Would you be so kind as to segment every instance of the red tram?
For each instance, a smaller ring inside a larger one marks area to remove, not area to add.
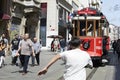
[[[75,36],[80,37],[81,41],[82,39],[82,44],[80,48],[83,50],[87,51],[89,53],[93,60],[98,61],[93,64],[97,64],[95,63],[100,64],[101,62],[101,58],[103,53],[102,48],[102,44],[103,36],[108,36],[109,32],[109,29],[107,20],[101,12],[97,11],[98,10],[91,8],[93,9],[89,8],[84,8],[86,9],[79,10],[72,14],[74,15],[72,19],[73,27],[72,31],[70,32],[72,32],[72,36]],[[109,45],[106,45],[107,49],[109,49]],[[108,38],[108,42],[109,44],[109,40]]]

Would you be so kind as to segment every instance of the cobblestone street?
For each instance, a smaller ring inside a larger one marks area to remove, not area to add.
[[[52,52],[48,51],[44,50],[46,51],[42,51],[40,57],[41,62],[40,60],[40,66],[33,66],[35,67],[30,66],[31,62],[31,58],[30,57],[28,69],[28,74],[27,74],[23,76],[20,72],[19,74],[20,68],[18,66],[14,66],[10,65],[11,63],[11,57],[9,56],[6,57],[5,65],[6,63],[6,65],[0,69],[0,80],[14,80],[12,79],[17,80],[56,80],[60,77],[62,76],[63,70],[64,69],[62,65],[60,64],[62,64],[61,60],[56,63],[55,64],[55,65],[50,68],[48,72],[44,77],[44,75],[39,77],[38,75],[37,77],[37,72],[46,65],[49,61],[55,54]]]

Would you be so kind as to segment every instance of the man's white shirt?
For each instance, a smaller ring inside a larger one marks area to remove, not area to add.
[[[65,69],[66,67],[66,70],[64,74],[64,76],[65,80],[86,80],[86,73],[85,66],[88,64],[93,65],[92,62],[92,61],[88,53],[79,49],[74,49],[72,50],[66,51],[62,53],[60,53],[61,58],[66,62]]]

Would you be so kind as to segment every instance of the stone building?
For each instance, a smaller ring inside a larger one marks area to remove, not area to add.
[[[79,8],[79,4],[75,2],[79,2],[79,0],[40,0],[41,4],[41,19],[40,23],[41,21],[40,28],[40,37],[42,41],[43,46],[47,47],[46,48],[50,47],[50,43],[51,45],[52,38],[47,38],[47,36],[54,35],[59,35],[63,36],[66,40],[66,42],[68,38],[67,29],[67,23],[69,22],[68,17],[71,12],[72,12],[73,6],[75,7],[73,8]]]
[[[10,22],[11,16],[10,18],[11,14],[10,11],[11,13],[10,9],[11,11],[11,0],[0,0],[0,37],[2,33],[6,34],[6,36],[9,40],[9,32]]]
[[[20,34],[20,35],[25,33],[29,33],[30,34],[30,38],[37,37],[39,40],[39,32],[40,16],[40,3],[38,1],[34,0],[13,0],[12,7],[12,16],[11,29],[10,27],[11,32],[11,36],[12,36],[16,33]]]

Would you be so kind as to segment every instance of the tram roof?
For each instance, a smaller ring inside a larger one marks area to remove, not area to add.
[[[100,20],[101,18],[101,16],[87,16],[86,19],[89,20]],[[71,19],[73,20],[79,20],[77,19],[81,20],[85,20],[85,16],[76,16]]]

